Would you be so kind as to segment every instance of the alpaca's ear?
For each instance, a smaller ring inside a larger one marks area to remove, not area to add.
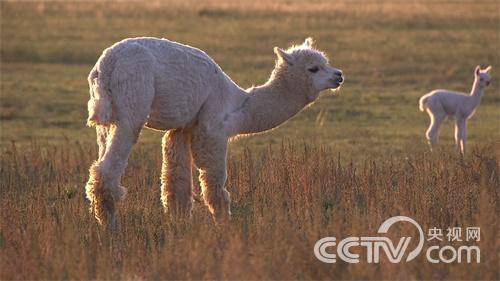
[[[307,38],[306,38],[303,44],[305,46],[312,48],[315,42],[314,42],[313,38],[309,37]]]
[[[475,71],[475,75],[479,75],[480,73],[480,66],[478,66],[480,65],[476,66]]]
[[[492,67],[491,65],[487,67],[484,71],[488,73],[491,71]]]
[[[294,63],[294,59],[293,56],[289,54],[285,51],[280,48],[276,47],[274,47],[274,51],[278,57],[286,62],[291,65],[295,64]]]

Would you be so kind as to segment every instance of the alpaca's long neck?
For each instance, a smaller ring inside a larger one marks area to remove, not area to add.
[[[470,95],[472,97],[473,105],[474,107],[478,106],[481,100],[482,94],[484,89],[485,88],[481,86],[478,80],[479,79],[476,79],[473,84],[472,89]]]
[[[292,77],[274,77],[272,76],[268,82],[261,86],[254,88],[249,92],[247,100],[242,109],[242,115],[239,121],[238,134],[248,134],[262,132],[276,127],[288,120],[304,108],[309,102],[307,98],[307,87],[300,81],[291,81]]]

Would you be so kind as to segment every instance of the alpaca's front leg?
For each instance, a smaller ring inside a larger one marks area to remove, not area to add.
[[[227,139],[209,135],[199,130],[193,133],[192,146],[193,160],[199,171],[199,178],[205,203],[217,222],[228,220],[231,214],[230,209],[230,195],[225,186],[227,178],[226,163],[227,143]]]
[[[456,118],[455,131],[455,140],[457,149],[463,156],[465,153],[466,133],[466,119],[464,118]]]
[[[192,206],[192,160],[190,142],[190,136],[188,132],[181,130],[170,130],[165,135],[163,139],[163,155],[162,174],[161,179],[162,183],[161,188],[161,200],[165,209],[169,211],[173,218],[178,214],[190,215]]]

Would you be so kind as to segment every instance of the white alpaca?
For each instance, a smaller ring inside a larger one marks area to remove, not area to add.
[[[120,186],[120,179],[125,169],[130,151],[143,126],[158,130],[167,131],[163,140],[163,155],[161,199],[165,208],[172,214],[190,214],[193,193],[191,173],[193,163],[199,170],[203,198],[210,211],[216,219],[226,219],[230,214],[230,197],[225,185],[227,176],[226,165],[227,142],[231,137],[241,134],[250,134],[265,131],[280,125],[317,99],[321,90],[338,88],[343,82],[342,72],[330,66],[324,54],[312,47],[312,39],[308,38],[302,45],[285,50],[274,47],[278,60],[269,80],[263,85],[244,90],[235,84],[210,57],[201,50],[164,39],[148,38],[134,38],[120,41],[104,51],[89,75],[90,96],[88,126],[96,126],[99,157],[90,169],[90,178],[86,187],[86,192],[97,220],[108,227],[115,225],[115,204],[125,195],[125,188]]]
[[[463,155],[465,153],[466,133],[466,123],[468,119],[472,117],[480,103],[484,88],[490,84],[490,74],[491,66],[481,71],[478,65],[473,73],[475,77],[472,88],[471,93],[467,94],[445,90],[435,90],[421,97],[419,101],[419,107],[421,111],[427,111],[430,118],[430,126],[426,132],[426,136],[431,146],[431,148],[437,144],[438,134],[439,128],[446,116],[453,116],[455,119],[455,140],[457,148]]]

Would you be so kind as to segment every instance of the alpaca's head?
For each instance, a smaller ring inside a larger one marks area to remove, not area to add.
[[[492,67],[490,66],[483,70],[481,70],[479,65],[478,65],[475,70],[474,75],[475,73],[475,78],[478,82],[481,87],[485,87],[489,85],[491,80],[490,73]]]
[[[344,81],[344,79],[342,71],[329,65],[329,61],[323,52],[313,48],[313,40],[308,37],[302,45],[294,46],[285,51],[275,46],[274,50],[278,57],[278,60],[276,68],[280,70],[279,73],[286,73],[289,75],[294,77],[296,81],[304,82],[309,88],[308,90],[315,93],[316,97],[319,92],[328,89],[336,89],[340,87]]]

